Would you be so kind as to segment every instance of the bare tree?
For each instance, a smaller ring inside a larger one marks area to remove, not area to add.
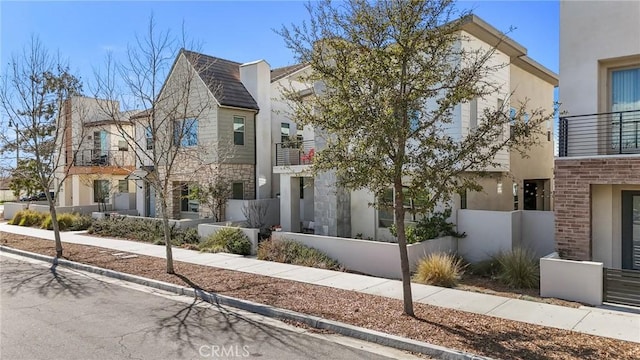
[[[116,121],[118,131],[135,154],[139,169],[137,177],[155,190],[157,207],[162,219],[166,247],[167,273],[174,273],[169,218],[180,197],[176,198],[184,182],[193,182],[195,173],[218,162],[215,145],[202,143],[198,137],[199,129],[198,119],[216,109],[215,88],[209,84],[205,85],[199,78],[199,73],[206,71],[211,63],[200,61],[199,54],[184,50],[187,46],[183,29],[182,37],[176,38],[168,31],[157,31],[153,17],[150,17],[145,35],[136,37],[136,41],[128,47],[126,59],[117,63],[112,56],[108,57],[104,69],[96,71],[97,85],[95,91],[96,97],[113,101],[102,102],[103,110],[112,119],[121,120],[123,116],[120,105],[129,110],[137,108],[143,110],[130,118],[130,122]],[[134,132],[126,131],[131,124],[134,128]]]
[[[0,94],[0,109],[8,123],[2,123],[3,130],[7,130],[9,123],[16,129],[17,136],[12,139],[7,136],[8,131],[3,131],[1,137],[3,150],[20,151],[21,159],[29,159],[33,166],[23,167],[16,167],[17,171],[14,175],[23,178],[30,178],[37,182],[39,190],[45,193],[52,221],[55,237],[56,256],[61,257],[63,252],[56,211],[56,197],[69,173],[70,164],[69,160],[75,158],[74,150],[66,147],[63,138],[71,136],[71,117],[76,116],[80,119],[84,118],[83,108],[72,105],[70,98],[80,93],[82,88],[80,81],[70,73],[68,65],[60,59],[59,55],[55,56],[49,53],[37,37],[32,37],[30,44],[23,49],[22,53],[13,56],[2,79]],[[76,142],[82,141],[84,137],[80,135]]]
[[[264,200],[250,200],[242,207],[242,212],[246,219],[248,227],[253,228],[257,228],[261,230],[265,228],[267,219],[267,215],[269,208],[269,202]]]

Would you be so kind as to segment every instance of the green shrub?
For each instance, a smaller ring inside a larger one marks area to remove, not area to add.
[[[477,263],[469,265],[469,273],[480,276],[489,278],[493,278],[497,276],[500,271],[501,267],[499,262],[496,257],[481,261]]]
[[[171,237],[173,241],[181,245],[184,244],[199,244],[201,239],[196,228],[188,228],[184,229],[175,227],[172,226],[171,231]]]
[[[251,251],[251,243],[248,237],[238,228],[225,227],[212,234],[200,244],[199,249],[204,252],[228,252],[241,255],[249,255]]]
[[[131,218],[117,216],[93,221],[88,231],[90,233],[105,236],[130,239],[157,244],[164,244],[164,233],[161,221],[151,218],[147,219]],[[172,245],[180,246],[185,243],[198,243],[200,240],[196,229],[183,229],[173,225],[170,227]]]
[[[457,284],[463,272],[463,267],[461,259],[451,254],[441,253],[432,253],[419,260],[416,273],[414,276],[414,280],[420,283],[448,287],[452,287]]]
[[[538,261],[532,252],[526,249],[516,248],[509,252],[501,253],[496,256],[496,260],[500,263],[500,267],[497,278],[506,285],[515,288],[539,288],[539,268]]]
[[[339,263],[322,252],[318,250],[288,239],[282,239],[278,240],[268,240],[263,242],[259,245],[257,257],[258,259],[298,265],[333,270],[340,270],[341,268]]]
[[[41,226],[41,225],[45,219],[46,214],[37,212],[29,209],[25,209],[20,211],[16,213],[10,223],[10,224],[29,227],[34,226]]]
[[[462,238],[466,237],[466,233],[458,233],[455,229],[455,224],[448,221],[451,215],[451,209],[449,208],[441,212],[434,212],[429,216],[425,216],[416,223],[414,224],[405,224],[405,233],[407,244],[411,244],[427,240],[434,239],[446,236],[450,236],[458,238]],[[390,227],[390,231],[393,236],[397,236],[397,231],[395,223]]]
[[[78,231],[85,230],[89,229],[92,224],[94,220],[91,216],[87,215],[80,215],[78,214],[74,219],[74,220],[72,224],[69,228],[70,231]]]
[[[65,231],[71,228],[78,215],[67,213],[57,214],[58,225],[60,231]],[[53,230],[53,225],[51,215],[47,214],[44,220],[41,225],[41,228],[44,229]]]

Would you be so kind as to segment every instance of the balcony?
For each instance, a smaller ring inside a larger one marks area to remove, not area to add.
[[[559,143],[558,156],[563,157],[632,154],[640,154],[640,110],[604,113],[584,115],[561,117],[559,121]]]
[[[72,162],[73,166],[84,167],[130,167],[135,166],[135,157],[133,152],[120,150],[81,150],[76,153],[75,159]]]
[[[281,143],[276,143],[276,166],[308,165],[312,163],[315,152],[315,142],[312,140],[294,140]]]

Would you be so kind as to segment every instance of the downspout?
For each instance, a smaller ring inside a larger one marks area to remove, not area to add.
[[[260,110],[258,109],[254,114],[254,130],[253,128],[254,134],[254,183],[255,181],[254,188],[254,199],[257,199],[257,190],[259,185],[258,172],[257,150],[257,116]]]

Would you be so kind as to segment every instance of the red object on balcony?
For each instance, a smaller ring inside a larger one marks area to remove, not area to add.
[[[308,164],[312,162],[315,152],[313,148],[311,148],[307,154],[302,154],[301,159],[303,164]]]

